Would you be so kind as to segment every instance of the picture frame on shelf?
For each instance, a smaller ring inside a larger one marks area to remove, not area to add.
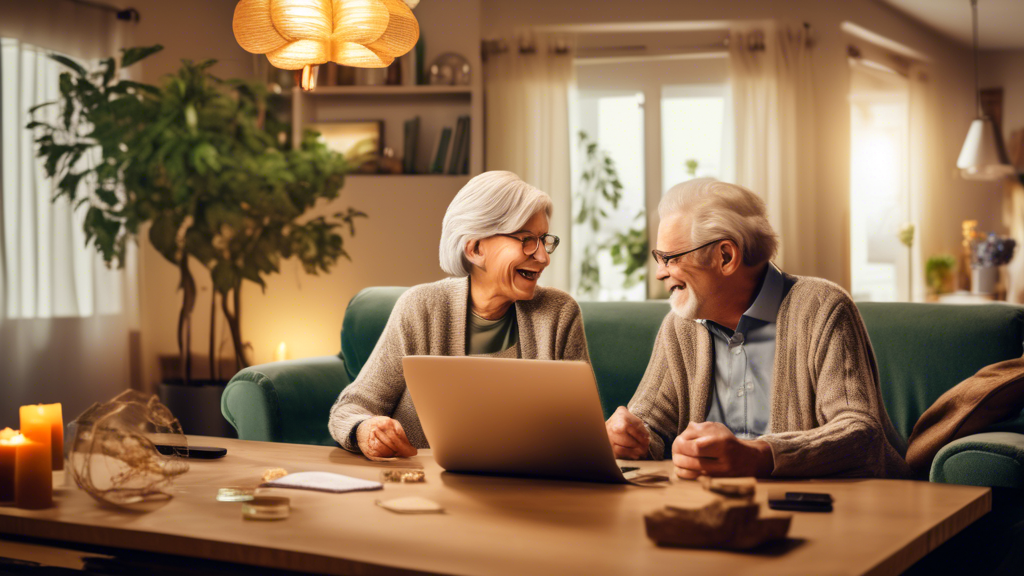
[[[322,141],[331,149],[344,155],[350,166],[352,172],[361,173],[375,173],[377,169],[377,163],[382,153],[384,145],[384,120],[340,120],[311,123],[309,127],[320,133]]]

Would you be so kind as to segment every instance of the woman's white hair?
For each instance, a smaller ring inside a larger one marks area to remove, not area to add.
[[[661,219],[679,213],[686,213],[691,220],[691,248],[719,239],[729,239],[736,243],[743,256],[743,263],[748,266],[757,266],[771,260],[776,255],[778,248],[778,238],[768,220],[765,202],[757,195],[745,187],[708,178],[699,178],[680,183],[668,190],[660,202],[658,210]],[[711,259],[703,255],[697,259],[706,265]]]
[[[489,171],[472,178],[457,194],[449,206],[443,220],[439,252],[441,268],[452,277],[469,276],[472,267],[464,252],[467,243],[502,234],[517,233],[537,212],[544,211],[550,218],[552,210],[552,201],[548,194],[521,180],[516,174],[506,171]]]

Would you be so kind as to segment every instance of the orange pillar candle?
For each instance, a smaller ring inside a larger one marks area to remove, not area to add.
[[[10,502],[14,500],[15,465],[16,453],[16,446],[12,441],[17,435],[19,444],[23,439],[17,433],[9,428],[6,428],[0,432],[0,502]]]
[[[27,509],[38,509],[47,508],[53,505],[52,494],[53,477],[52,470],[52,458],[48,436],[46,442],[35,442],[21,435],[9,441],[15,445],[15,484],[14,491],[16,507]]]
[[[52,452],[52,470],[63,470],[63,437],[64,429],[63,425],[61,403],[43,405],[45,404],[23,406],[20,408],[21,426],[21,433],[35,442],[43,442],[40,435],[44,433],[42,428],[38,429],[26,430],[25,424],[26,418],[44,421],[45,434],[50,436],[49,442]]]

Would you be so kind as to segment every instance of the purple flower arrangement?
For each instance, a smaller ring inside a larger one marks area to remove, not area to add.
[[[990,233],[986,238],[973,241],[971,248],[971,268],[995,267],[1007,264],[1012,258],[1016,244],[1013,239],[998,236],[994,233]]]

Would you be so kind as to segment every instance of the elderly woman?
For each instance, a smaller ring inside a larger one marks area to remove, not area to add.
[[[341,394],[330,412],[329,429],[334,439],[345,449],[373,458],[411,457],[428,445],[403,376],[402,359],[406,355],[479,356],[556,360],[589,360],[579,306],[568,294],[553,288],[538,287],[537,283],[560,239],[548,233],[552,204],[549,196],[507,171],[490,171],[473,178],[454,198],[443,219],[440,247],[440,267],[453,278],[411,288],[400,297],[381,336],[360,375]]]

